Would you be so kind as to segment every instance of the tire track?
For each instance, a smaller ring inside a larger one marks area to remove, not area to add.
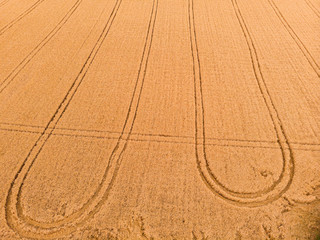
[[[151,136],[160,137],[173,138],[190,139],[194,140],[194,136],[176,135],[165,134],[157,133],[132,133],[132,135],[143,136]],[[118,131],[103,130],[89,129],[79,129],[73,128],[57,127],[56,130],[64,130],[78,132],[104,133],[109,133],[119,134],[122,132]],[[275,141],[269,140],[260,140],[256,139],[256,140],[252,139],[248,140],[244,139],[224,138],[212,138],[214,137],[208,138],[208,137],[205,139],[214,140],[235,141],[241,142],[245,142],[250,143],[250,142],[255,143],[276,143]],[[45,127],[35,125],[31,125],[21,124],[12,123],[0,122],[0,128],[2,127],[1,125],[10,126],[8,127],[17,126],[21,127],[32,128],[42,129]],[[125,135],[128,132],[124,132]],[[21,129],[22,131],[26,129]],[[40,133],[42,132],[39,129]]]
[[[30,7],[21,14],[16,18],[9,23],[7,25],[0,29],[0,36],[4,34],[4,32],[11,28],[13,26],[26,16],[39,6],[39,5],[45,1],[47,0],[39,0],[36,2]]]
[[[144,137],[144,135],[136,134],[132,133],[127,141],[132,142],[160,143],[173,144],[195,145],[195,141],[187,141],[175,140],[169,139],[169,140],[158,137],[153,136],[148,138]],[[214,142],[206,142],[206,146],[216,146],[236,148],[259,149],[280,149],[276,146],[266,145],[251,145],[244,143],[240,143],[235,141],[235,143],[231,142],[232,143],[219,143],[220,141]],[[64,137],[88,139],[111,140],[117,140],[118,137],[109,136],[91,135],[87,135],[78,133],[74,134],[70,133],[58,132],[59,133],[54,132],[51,136],[57,136]],[[313,149],[309,147],[319,147],[320,144],[305,144],[305,145],[297,143],[293,143],[291,144],[306,146],[310,148],[291,147],[294,150],[299,150],[315,152],[320,152],[320,149]],[[34,134],[41,134],[41,131],[24,130],[5,128],[0,128],[0,131],[13,132],[19,133]],[[223,138],[221,141],[225,141]],[[200,145],[202,143],[197,143]]]
[[[294,159],[291,147],[289,143],[277,111],[270,95],[261,70],[256,50],[251,36],[244,20],[238,7],[236,0],[231,0],[237,18],[242,30],[247,43],[251,58],[255,76],[258,86],[267,108],[271,119],[273,123],[277,138],[279,147],[281,151],[283,160],[283,167],[279,178],[268,188],[255,192],[238,192],[227,188],[224,184],[219,181],[210,168],[206,151],[205,122],[205,115],[202,80],[201,73],[201,65],[198,48],[194,16],[193,0],[189,0],[189,25],[191,45],[191,50],[193,59],[194,81],[195,120],[195,147],[197,166],[200,174],[204,182],[213,193],[225,200],[238,206],[256,207],[267,204],[281,197],[287,190],[291,184],[294,173]]]
[[[88,70],[104,41],[116,16],[122,0],[117,0],[113,10],[99,38],[77,77],[63,100],[57,110],[36,142],[20,168],[12,182],[7,196],[5,208],[7,222],[10,227],[21,236],[30,238],[49,239],[63,236],[74,231],[99,210],[107,199],[121,164],[122,156],[126,148],[132,131],[138,108],[143,87],[149,57],[152,43],[153,35],[157,12],[158,1],[154,0],[151,13],[144,47],[136,81],[132,97],[122,131],[114,148],[111,154],[101,182],[93,195],[80,209],[59,221],[53,222],[38,222],[24,215],[21,203],[21,193],[24,182],[34,162],[37,158],[48,139],[52,134],[57,124],[61,118],[86,75]],[[128,135],[124,137],[124,131],[129,131]]]
[[[309,63],[314,70],[318,77],[319,79],[320,77],[320,68],[318,64],[313,57],[304,44],[296,33],[284,17],[277,6],[274,2],[273,0],[268,0],[268,1],[272,8],[275,13],[279,19],[290,35],[296,43]]]
[[[60,21],[43,40],[26,56],[0,84],[0,94],[13,82],[16,77],[25,67],[38,53],[62,28],[68,21],[70,18],[78,8],[82,2],[84,0],[77,0],[75,3],[69,10],[66,14]]]
[[[0,7],[4,6],[5,4],[9,2],[9,0],[5,0],[0,3]]]
[[[310,0],[305,0],[306,3],[316,15],[320,18],[320,11],[312,4]]]
[[[133,133],[128,140],[128,141],[137,142],[149,142],[158,143],[179,144],[185,144],[194,145],[194,142],[181,141],[165,140],[159,140],[153,137],[153,138],[144,139],[142,138],[133,138]],[[58,133],[52,133],[52,136],[60,136],[78,138],[84,138],[99,139],[103,140],[114,139],[118,139],[118,137],[106,136],[85,135],[81,134]],[[251,148],[255,149],[256,148],[261,149],[259,148],[272,149],[278,149],[277,147],[261,146],[243,145],[245,144],[239,145],[231,144],[211,143],[213,144],[207,143],[205,144],[212,146],[216,146],[244,148]],[[0,128],[0,131],[14,132],[25,133],[40,134],[40,132],[33,131],[27,130],[24,131],[15,129],[6,129]]]
[[[92,129],[83,129],[59,127],[56,127],[55,130],[71,132],[73,132],[67,135],[76,137],[79,136],[92,137],[103,138],[107,138],[105,134],[121,134],[121,131],[100,130]],[[0,122],[0,130],[5,131],[13,131],[31,133],[41,133],[44,127],[35,125],[31,125],[11,123]],[[267,140],[249,139],[226,138],[222,138],[206,137],[206,140],[210,140],[232,142],[236,142],[248,144],[248,143],[261,144],[278,144],[278,141]],[[173,139],[172,138],[191,140],[195,140],[194,139],[194,136],[178,135],[172,135],[157,133],[140,133],[135,132],[130,134],[132,136],[153,137]],[[289,141],[293,144],[303,146],[320,146],[320,143]],[[53,133],[53,135],[62,135],[57,133]],[[128,132],[124,132],[123,134],[128,134]],[[251,145],[243,145],[246,146],[251,147]],[[104,134],[104,137],[99,135]],[[18,129],[12,127],[19,127]],[[92,134],[99,134],[98,136]],[[32,128],[34,130],[28,130]],[[84,132],[87,135],[83,135]],[[194,141],[192,142],[194,145]]]

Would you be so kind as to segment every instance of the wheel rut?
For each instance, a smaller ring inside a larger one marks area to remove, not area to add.
[[[52,136],[57,125],[77,91],[103,43],[106,38],[123,0],[117,0],[110,16],[100,36],[78,75],[71,87],[47,125],[23,162],[10,185],[6,200],[5,209],[6,220],[9,227],[23,237],[39,239],[49,239],[66,236],[77,229],[98,212],[108,198],[110,192],[115,180],[121,164],[123,154],[127,146],[134,124],[136,117],[142,91],[151,48],[157,12],[158,1],[154,0],[151,13],[141,60],[136,80],[124,125],[116,144],[108,159],[108,163],[101,181],[94,193],[81,208],[61,220],[53,222],[39,222],[25,215],[21,199],[23,185],[33,165],[50,136]],[[130,133],[125,135],[125,132]]]
[[[195,122],[195,149],[197,166],[202,179],[209,189],[217,196],[235,205],[240,206],[255,207],[265,205],[274,201],[281,197],[288,189],[291,185],[294,173],[294,156],[282,123],[267,86],[261,69],[256,49],[250,33],[239,8],[236,0],[231,0],[234,11],[246,41],[251,58],[252,65],[256,81],[272,121],[274,130],[277,137],[277,142],[282,155],[282,161],[283,165],[281,173],[279,177],[270,187],[254,192],[241,192],[232,190],[220,181],[209,166],[209,163],[206,148],[205,110],[204,105],[203,88],[201,72],[201,63],[199,55],[196,31],[196,26],[194,18],[194,7],[193,0],[189,0],[189,28],[190,32],[191,48],[193,59],[194,81]]]

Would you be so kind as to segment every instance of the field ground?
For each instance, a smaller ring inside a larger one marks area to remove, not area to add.
[[[82,0],[0,0],[0,239],[253,239],[316,239],[320,233],[320,1],[314,0]]]

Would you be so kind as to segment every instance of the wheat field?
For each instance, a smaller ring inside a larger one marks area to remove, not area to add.
[[[0,239],[188,239],[319,239],[320,233],[320,0],[55,0],[0,0]]]

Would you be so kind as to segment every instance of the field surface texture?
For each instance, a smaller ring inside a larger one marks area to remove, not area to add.
[[[0,240],[37,239],[235,239],[320,239],[320,0],[0,0]]]

